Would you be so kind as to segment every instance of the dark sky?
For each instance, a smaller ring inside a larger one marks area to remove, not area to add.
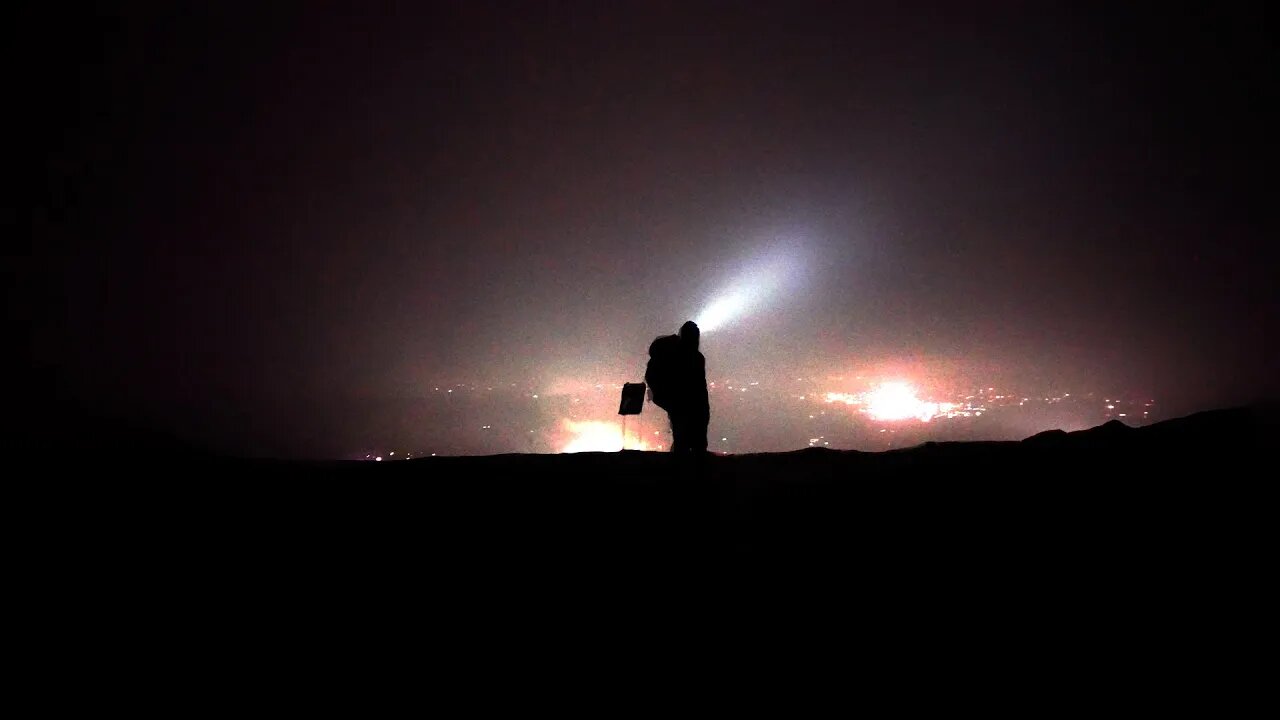
[[[343,407],[362,398],[405,399],[445,382],[549,383],[563,377],[639,379],[650,339],[675,329],[733,283],[759,281],[771,261],[788,269],[788,284],[703,342],[711,374],[729,375],[923,357],[995,367],[1025,381],[1118,387],[1194,410],[1275,395],[1277,314],[1273,167],[1274,25],[1265,4],[1172,9],[1171,4],[789,3],[279,3],[143,4],[18,11],[10,28],[11,108],[37,161],[20,181],[18,222],[29,227],[9,270],[9,322],[26,340],[13,380],[63,409],[133,418],[240,451],[323,455]]]

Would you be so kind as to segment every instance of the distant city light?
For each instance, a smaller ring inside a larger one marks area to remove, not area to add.
[[[936,417],[954,417],[958,415],[968,416],[968,410],[961,409],[957,403],[923,401],[917,395],[917,391],[908,383],[901,381],[883,382],[867,393],[857,393],[827,392],[826,402],[861,406],[863,412],[874,420],[892,422],[912,419],[927,422]]]
[[[575,421],[566,419],[561,422],[567,437],[562,441],[559,452],[566,453],[591,452],[617,452],[624,448],[621,425],[615,422],[595,421]],[[631,432],[627,433],[626,448],[633,450],[646,450],[650,448],[643,439]]]
[[[1033,386],[981,386],[977,381],[959,382],[942,372],[912,369],[912,376],[844,373],[814,373],[813,377],[795,377],[803,386],[773,384],[773,379],[708,382],[714,410],[709,430],[727,445],[729,432],[736,436],[734,452],[771,452],[788,446],[872,449],[928,440],[944,440],[963,437],[1006,439],[1013,433],[1030,434],[1057,426],[1070,431],[1095,425],[1097,393],[1078,387],[1072,394]],[[540,420],[525,416],[514,420],[528,428],[523,435],[515,428],[500,430],[490,420],[494,408],[479,406],[454,429],[477,428],[483,432],[464,437],[421,438],[430,444],[448,443],[444,455],[516,452],[616,452],[623,450],[662,451],[667,417],[656,410],[634,420],[619,421],[612,391],[622,385],[586,379],[567,384],[567,389],[547,389],[546,404],[528,382],[512,384],[509,397],[539,399],[528,411],[556,413]],[[1104,416],[1145,424],[1151,422],[1153,399],[1131,401],[1106,397]],[[438,453],[391,451],[381,454],[359,453],[350,456],[370,461],[435,457]],[[752,425],[762,413],[790,425],[764,432]],[[458,384],[456,388],[507,390],[507,383]],[[484,395],[470,391],[450,403],[483,402]],[[948,421],[934,431],[923,424],[968,418],[970,425]],[[1056,416],[1041,415],[1041,408],[1058,412]],[[818,407],[806,406],[811,394]],[[997,422],[973,423],[989,417]],[[740,397],[751,389],[753,399]],[[454,388],[432,387],[452,393]]]
[[[883,384],[867,395],[867,412],[874,419],[885,421],[895,421],[916,418],[926,422],[937,414],[937,404],[923,402],[917,397],[914,388],[903,382],[892,382]]]

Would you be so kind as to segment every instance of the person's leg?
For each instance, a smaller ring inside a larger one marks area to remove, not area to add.
[[[680,444],[683,439],[683,428],[676,413],[668,411],[668,416],[671,429],[671,442],[669,450],[673,453],[679,452]]]
[[[688,441],[688,446],[691,451],[699,453],[706,452],[708,445],[709,418],[705,417],[696,417],[690,424],[690,429]]]

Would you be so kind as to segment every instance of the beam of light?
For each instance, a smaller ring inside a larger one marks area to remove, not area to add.
[[[775,296],[799,280],[806,264],[806,254],[797,243],[780,240],[771,247],[758,251],[756,257],[746,262],[744,268],[724,290],[712,297],[695,317],[694,321],[703,333],[717,330],[758,309]]]
[[[561,453],[596,452],[619,452],[622,448],[622,435],[620,423],[599,421],[576,421],[565,419],[562,423],[564,434],[559,443]],[[629,450],[650,450],[649,445],[633,431],[628,431],[626,447]]]
[[[720,328],[730,320],[742,312],[745,302],[741,295],[734,294],[712,302],[695,318],[695,322],[698,326],[701,332],[709,332]]]

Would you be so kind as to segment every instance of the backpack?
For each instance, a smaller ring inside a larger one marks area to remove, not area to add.
[[[677,335],[660,336],[652,342],[649,349],[650,358],[647,365],[644,379],[648,386],[650,400],[661,409],[668,410],[673,398],[675,363],[679,340]]]

